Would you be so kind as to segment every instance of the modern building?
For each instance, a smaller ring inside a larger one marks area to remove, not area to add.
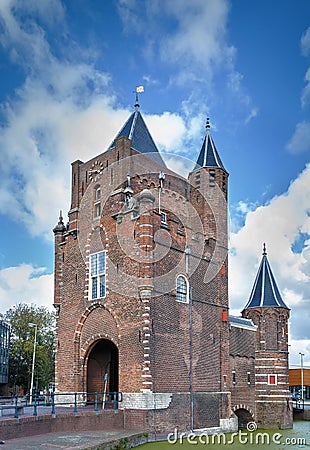
[[[290,390],[293,396],[297,398],[302,398],[302,385],[303,387],[304,394],[303,396],[304,400],[310,400],[310,368],[289,368],[289,384]]]
[[[187,179],[167,168],[150,134],[136,101],[135,109],[107,150],[86,162],[78,160],[72,163],[72,182],[71,205],[68,213],[69,221],[65,224],[61,213],[55,229],[55,288],[54,305],[57,310],[57,331],[55,388],[57,392],[122,392],[122,400],[118,405],[127,427],[141,428],[156,433],[172,432],[176,426],[180,430],[215,428],[233,432],[239,423],[256,419],[261,426],[292,426],[289,399],[287,361],[287,322],[289,311],[280,298],[265,252],[255,287],[241,317],[229,317],[228,282],[228,246],[227,213],[228,175],[211,136],[209,121],[195,167],[191,168]],[[267,323],[272,333],[267,337]]]
[[[1,320],[0,321],[0,395],[6,395],[7,393],[8,378],[9,372],[8,374],[9,364],[9,354],[10,332],[10,328],[8,324]]]

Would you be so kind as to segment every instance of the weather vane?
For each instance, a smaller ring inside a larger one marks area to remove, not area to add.
[[[134,105],[137,110],[139,107],[138,93],[143,93],[144,91],[144,86],[142,85],[138,85],[140,86],[136,86],[135,92],[136,94],[136,98],[135,105]]]

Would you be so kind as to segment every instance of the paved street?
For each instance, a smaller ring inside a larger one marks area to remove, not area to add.
[[[0,450],[46,450],[51,449],[56,450],[60,450],[64,449],[69,450],[82,450],[101,445],[112,441],[130,436],[133,434],[129,432],[111,431],[90,431],[78,433],[76,432],[66,433],[52,433],[9,440],[0,446]]]

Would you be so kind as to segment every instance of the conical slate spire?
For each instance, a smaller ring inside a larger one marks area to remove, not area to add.
[[[249,300],[244,309],[260,307],[280,307],[284,308],[289,309],[283,301],[272,272],[267,257],[266,247],[264,243],[263,250],[263,255],[262,259],[252,290]]]
[[[210,133],[210,125],[209,118],[207,118],[206,127],[206,133],[199,155],[196,163],[195,170],[201,167],[216,168],[220,168],[226,171],[226,170],[222,162]]]
[[[157,162],[166,167],[164,162],[149,131],[139,110],[139,105],[136,101],[135,110],[130,116],[111,144],[108,149],[109,150],[115,147],[115,141],[121,137],[125,137],[131,140],[131,147],[140,153],[145,154],[150,154],[149,156]]]

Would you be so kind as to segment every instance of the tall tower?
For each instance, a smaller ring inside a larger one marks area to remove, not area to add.
[[[194,170],[188,175],[191,189],[191,202],[199,213],[203,227],[204,250],[203,259],[206,265],[201,264],[192,277],[192,298],[194,311],[202,307],[200,302],[204,303],[204,316],[208,318],[204,325],[204,339],[199,343],[206,356],[206,360],[202,362],[206,368],[207,390],[211,389],[215,392],[221,392],[225,399],[222,403],[222,417],[228,417],[231,405],[230,392],[228,392],[230,370],[229,365],[229,332],[228,311],[229,307],[228,296],[228,263],[227,259],[228,241],[227,221],[228,217],[227,199],[228,183],[228,174],[220,157],[210,132],[210,122],[207,118],[206,127],[206,133],[197,160]]]
[[[258,426],[264,428],[275,428],[276,423],[279,428],[291,428],[293,419],[290,399],[288,373],[288,322],[290,311],[283,301],[267,258],[266,247],[264,243],[262,259],[249,300],[242,313],[243,317],[250,319],[258,326],[257,333],[255,355],[255,407]]]
[[[54,229],[55,241],[55,304],[57,308],[56,391],[69,394],[68,403],[74,392],[102,393],[106,386],[109,392],[122,392],[122,400],[118,406],[126,418],[126,426],[161,433],[177,428],[184,430],[220,427],[234,432],[236,423],[231,418],[231,406],[228,380],[229,372],[229,347],[227,251],[227,173],[220,159],[210,134],[210,126],[208,121],[206,135],[194,170],[187,180],[167,168],[149,132],[136,103],[135,109],[107,150],[86,162],[77,161],[72,164],[72,199],[68,226],[64,225],[62,216]]]

